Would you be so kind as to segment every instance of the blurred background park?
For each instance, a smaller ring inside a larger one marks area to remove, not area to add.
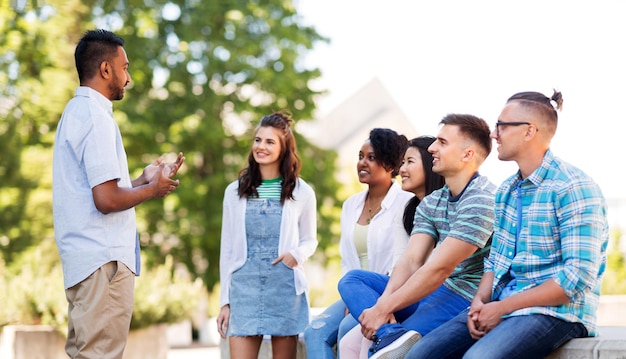
[[[588,2],[530,0],[519,4],[499,1],[414,1],[300,0],[230,1],[173,0],[0,0],[0,303],[0,324],[48,324],[65,329],[66,309],[59,259],[54,242],[51,203],[51,168],[54,133],[62,111],[78,84],[73,57],[74,47],[84,31],[96,27],[112,30],[125,39],[132,80],[124,100],[114,103],[114,115],[122,132],[133,177],[161,154],[183,152],[187,159],[178,176],[182,185],[163,201],[150,201],[136,207],[145,271],[137,280],[136,303],[132,325],[135,330],[157,323],[175,323],[184,319],[211,317],[218,313],[220,232],[223,190],[245,164],[253,128],[262,116],[278,109],[289,110],[297,121],[298,150],[303,160],[302,177],[314,187],[318,198],[318,251],[306,265],[311,283],[311,305],[320,308],[337,299],[336,283],[340,273],[338,245],[340,204],[350,195],[365,188],[357,182],[355,168],[358,149],[372,127],[391,127],[411,137],[420,134],[436,134],[438,120],[450,111],[472,113],[494,123],[506,98],[515,92],[533,90],[550,94],[554,87],[563,92],[565,102],[553,148],[557,155],[589,172],[601,186],[609,202],[611,233],[608,268],[603,285],[604,295],[626,293],[626,272],[621,234],[626,223],[626,196],[623,191],[624,117],[618,106],[626,97],[626,55],[621,48],[626,36],[625,2],[604,0]],[[501,163],[492,154],[483,171],[497,183],[515,171],[515,164]],[[194,331],[203,320],[196,319]]]

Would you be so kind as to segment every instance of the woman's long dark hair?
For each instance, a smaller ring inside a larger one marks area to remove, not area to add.
[[[437,139],[432,136],[420,136],[409,141],[408,145],[415,148],[420,152],[425,176],[425,195],[428,195],[434,191],[444,186],[445,182],[443,177],[432,170],[432,163],[433,159],[432,154],[428,151],[428,147]],[[407,202],[403,216],[403,222],[406,232],[410,235],[412,231],[416,209],[420,202],[420,200],[416,195]]]
[[[263,117],[260,122],[255,131],[255,135],[261,127],[271,127],[279,130],[283,135],[279,137],[281,148],[279,169],[283,180],[280,200],[282,205],[286,199],[294,199],[293,194],[299,175],[301,167],[301,161],[296,150],[296,140],[291,129],[291,125],[293,121],[290,115],[285,112],[279,111]],[[240,171],[239,176],[239,187],[238,191],[240,198],[258,197],[257,187],[261,185],[262,179],[259,166],[254,157],[251,150],[248,157],[248,166]]]

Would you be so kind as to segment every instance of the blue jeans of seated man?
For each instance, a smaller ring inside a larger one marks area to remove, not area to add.
[[[460,295],[441,285],[438,289],[420,301],[394,313],[398,324],[384,324],[377,331],[376,335],[380,338],[403,329],[414,330],[424,336],[436,328],[452,318],[469,306],[470,302]],[[389,276],[362,270],[354,270],[349,272],[339,281],[338,288],[344,302],[354,317],[358,318],[364,310],[374,306],[384,290],[389,280]]]
[[[415,344],[407,354],[405,359],[448,359],[457,358],[472,359],[476,358],[485,359],[494,359],[499,358],[516,359],[529,358],[527,359],[543,358],[572,338],[583,337],[587,336],[587,331],[581,323],[573,323],[549,316],[543,315],[530,315],[510,317],[505,319],[491,331],[478,341],[471,338],[467,326],[467,309],[448,322],[434,330]]]
[[[313,319],[304,332],[304,336],[307,358],[326,359],[334,359],[336,356],[333,348],[344,335],[359,323],[350,315],[345,316],[346,307],[342,300],[338,300],[325,309],[323,313]]]

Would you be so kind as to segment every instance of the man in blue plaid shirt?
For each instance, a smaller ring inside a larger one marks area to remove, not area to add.
[[[494,235],[492,246],[477,293],[468,309],[427,335],[410,350],[405,358],[508,358],[542,358],[571,339],[596,335],[596,313],[600,293],[601,277],[605,269],[608,228],[605,199],[598,185],[585,173],[555,156],[548,146],[557,129],[557,110],[561,109],[562,97],[560,92],[555,91],[551,99],[538,92],[521,92],[509,98],[490,136],[497,141],[499,160],[516,161],[520,171],[503,182],[496,193]]]

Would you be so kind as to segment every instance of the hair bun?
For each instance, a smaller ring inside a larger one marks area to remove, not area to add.
[[[554,92],[550,99],[550,103],[552,104],[554,108],[558,110],[562,110],[562,104],[563,102],[562,93],[554,89]],[[551,103],[554,102],[554,104]]]

